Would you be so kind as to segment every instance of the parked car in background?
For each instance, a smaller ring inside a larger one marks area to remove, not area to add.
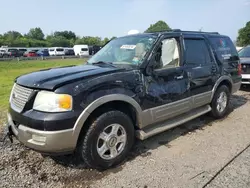
[[[97,53],[102,47],[100,46],[95,45],[93,46],[89,46],[89,55],[93,55]]]
[[[89,56],[89,49],[88,45],[74,45],[73,50],[74,48],[75,55],[80,56]]]
[[[49,52],[48,49],[40,49],[42,50],[38,50],[36,53],[37,55],[41,57],[45,57],[49,56]]]
[[[27,51],[22,55],[25,57],[36,57],[37,55],[35,51],[33,50],[29,50]]]
[[[65,51],[65,55],[68,56],[75,56],[75,53],[73,48],[66,48]]]
[[[9,48],[7,51],[7,52],[10,58],[11,57],[19,57],[19,54],[18,49],[13,48]]]
[[[60,47],[55,47],[47,49],[49,50],[49,55],[52,56],[64,56],[65,55],[64,48]]]
[[[23,54],[28,50],[24,48],[19,48],[18,51],[19,57],[23,56]]]
[[[243,48],[238,52],[239,54],[241,64],[242,68],[242,84],[248,84],[249,86],[250,82],[250,45],[248,46],[247,46]]]
[[[8,54],[7,50],[3,49],[0,49],[0,58],[5,58],[9,57],[9,52]]]

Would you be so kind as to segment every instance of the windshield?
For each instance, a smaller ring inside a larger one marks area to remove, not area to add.
[[[239,52],[239,56],[242,57],[250,57],[250,46],[246,47],[240,50]]]
[[[28,50],[25,49],[19,49],[20,52],[24,52]]]
[[[59,52],[63,52],[65,50],[62,48],[57,48],[56,51]]]
[[[145,35],[136,35],[134,36],[128,36],[115,39],[111,41],[106,45],[91,58],[88,62],[90,64],[97,62],[103,61],[106,62],[111,62],[115,64],[134,64],[138,65],[141,64],[141,63],[144,58],[146,54],[151,48],[156,40],[157,36]]]

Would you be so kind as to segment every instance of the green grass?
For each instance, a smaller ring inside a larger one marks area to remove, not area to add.
[[[8,108],[9,97],[13,84],[13,82],[16,77],[21,75],[27,73],[43,69],[62,66],[75,65],[81,64],[87,61],[85,60],[87,59],[66,59],[64,60],[45,60],[41,61],[37,60],[33,61],[25,61],[15,62],[17,61],[4,62],[0,61],[0,124],[1,126],[3,120],[6,116],[6,112]]]

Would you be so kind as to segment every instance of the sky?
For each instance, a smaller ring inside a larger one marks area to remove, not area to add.
[[[191,30],[198,30],[202,28],[203,31],[215,31],[229,36],[235,41],[239,29],[245,26],[246,22],[250,20],[250,0],[104,0],[44,0],[40,1],[28,0],[13,0],[11,1],[1,1],[0,5],[1,9],[0,13],[2,17],[0,27],[1,34],[10,30],[16,30],[23,34],[28,32],[30,28],[41,27],[45,34],[50,34],[55,31],[70,30],[74,32],[79,36],[98,36],[103,37],[122,36],[127,34],[129,30],[134,29],[144,32],[150,25],[160,20],[165,21],[172,29]]]

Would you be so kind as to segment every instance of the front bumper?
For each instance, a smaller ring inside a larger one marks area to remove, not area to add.
[[[62,130],[58,131],[44,131],[33,129],[21,124],[17,126],[14,123],[10,114],[9,113],[7,114],[8,120],[8,124],[9,128],[21,143],[30,148],[39,152],[49,154],[55,154],[70,153],[74,151],[76,145],[74,136],[73,131],[74,133],[73,129]]]
[[[242,84],[250,84],[250,74],[242,74]]]

